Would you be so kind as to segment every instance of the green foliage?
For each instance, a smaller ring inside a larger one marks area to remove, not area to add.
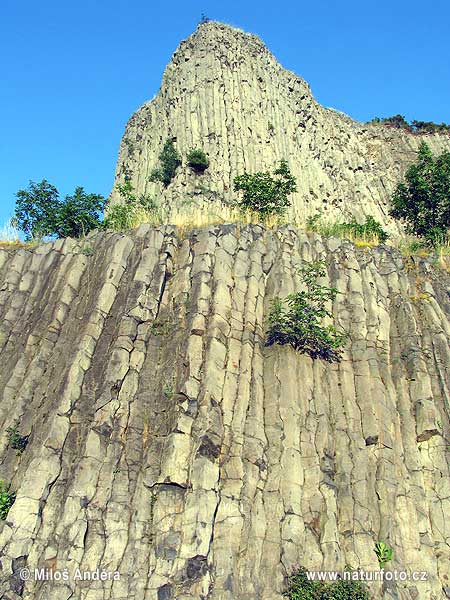
[[[123,231],[134,227],[135,219],[135,207],[127,204],[115,204],[108,209],[108,213],[104,220],[103,225],[105,229],[112,229],[116,231]]]
[[[377,556],[380,568],[384,568],[385,564],[393,558],[393,552],[392,548],[383,542],[377,542],[374,548],[374,550]]]
[[[81,254],[82,254],[86,256],[92,256],[95,252],[94,248],[91,246],[85,246],[80,250]]]
[[[190,166],[195,172],[199,173],[203,173],[209,166],[209,160],[203,150],[199,149],[191,149],[187,155],[188,166]]]
[[[163,321],[154,321],[150,327],[150,331],[152,335],[157,336],[167,336],[172,333],[176,327],[176,323],[169,320],[165,320]]]
[[[450,132],[450,124],[443,123],[439,124],[429,121],[423,121],[413,120],[411,124],[412,129],[416,133],[422,134],[445,133]]]
[[[150,197],[143,195],[136,197],[133,187],[127,178],[124,183],[115,185],[124,203],[109,206],[107,215],[104,220],[103,225],[104,229],[112,229],[116,231],[123,231],[135,227],[140,220],[145,220],[146,215],[149,219],[151,215],[157,210],[157,205]]]
[[[292,600],[370,600],[369,591],[367,585],[360,581],[339,579],[335,581],[309,581],[306,569],[302,567],[288,579],[288,589],[283,595]]]
[[[354,217],[349,223],[338,223],[326,224],[321,221],[321,213],[317,214],[307,218],[307,229],[327,236],[345,237],[348,236],[365,240],[375,240],[379,243],[383,243],[388,239],[389,235],[383,229],[380,223],[374,219],[371,215],[366,216],[365,222],[360,225]]]
[[[392,208],[390,213],[393,217],[403,220],[406,224],[408,231],[424,239],[432,246],[436,246],[445,242],[450,224],[450,152],[446,151],[438,157],[433,156],[427,144],[422,142],[419,148],[418,161],[409,167],[406,173],[404,182],[398,184],[392,199]]]
[[[101,226],[100,213],[105,208],[105,200],[103,196],[96,194],[87,194],[82,187],[77,187],[74,192],[73,196],[66,196],[64,202],[60,204],[59,208],[56,212],[56,220],[54,233],[58,238],[71,237],[78,238]]]
[[[16,194],[15,223],[20,230],[24,232],[27,240],[49,237],[73,237],[77,238],[100,226],[100,212],[104,209],[105,203],[103,196],[96,194],[87,194],[82,187],[77,187],[73,196],[68,196],[62,201],[56,188],[44,179],[39,184],[31,181],[27,190],[19,190]]]
[[[353,217],[352,222],[343,224],[344,230],[352,232],[354,236],[362,238],[377,238],[381,244],[383,243],[388,239],[389,235],[382,228],[381,224],[377,221],[371,215],[367,215],[364,223],[359,225]]]
[[[25,449],[28,443],[28,436],[21,436],[18,430],[17,426],[13,427],[10,427],[6,429],[8,436],[9,446],[16,450],[16,455],[21,455]]]
[[[376,117],[368,123],[385,125],[393,128],[405,130],[410,133],[421,134],[446,133],[450,132],[450,124],[443,123],[439,124],[429,121],[424,121],[414,120],[410,123],[406,120],[404,116],[400,114],[389,117],[382,118]]]
[[[234,178],[234,191],[243,191],[243,197],[234,203],[242,210],[248,210],[256,212],[262,216],[277,215],[283,215],[291,203],[287,196],[296,190],[296,179],[290,172],[287,162],[282,160],[279,166],[273,173],[279,177],[274,178],[267,172],[259,172],[255,174],[245,173]]]
[[[9,511],[15,500],[15,494],[9,491],[10,485],[5,483],[3,480],[0,480],[0,519],[5,520]]]
[[[46,236],[50,236],[54,234],[56,219],[56,213],[60,205],[59,194],[55,186],[54,186],[44,179],[39,184],[30,180],[28,189],[24,190],[19,190],[16,194],[15,216],[14,221],[18,229],[24,232],[27,240],[36,239],[40,239]]]
[[[142,208],[146,210],[153,210],[157,208],[156,204],[153,199],[148,196],[142,194],[138,197],[136,197],[133,186],[128,178],[126,178],[123,184],[116,184],[116,188],[125,204],[134,206]]]
[[[160,166],[152,171],[150,177],[150,181],[155,182],[159,181],[163,183],[164,187],[167,187],[175,176],[177,168],[181,165],[181,157],[176,149],[172,139],[167,139],[165,143],[162,151],[159,156]]]
[[[326,303],[335,299],[338,292],[336,288],[329,288],[318,283],[317,279],[326,273],[324,263],[320,262],[308,263],[299,271],[307,291],[303,291],[292,294],[283,300],[277,298],[273,301],[268,320],[266,346],[277,344],[283,345],[288,344],[297,351],[307,354],[313,359],[320,358],[329,362],[339,362],[341,358],[342,348],[347,339],[347,335],[338,331],[333,325],[324,326],[320,324],[323,318],[332,316],[331,312],[326,308]]]
[[[170,378],[165,380],[163,386],[163,393],[164,397],[167,401],[171,399],[175,392],[175,377],[174,375]]]
[[[390,117],[381,118],[375,117],[372,122],[373,123],[386,125],[398,129],[404,129],[409,130],[410,127],[407,121],[403,115],[398,114]]]

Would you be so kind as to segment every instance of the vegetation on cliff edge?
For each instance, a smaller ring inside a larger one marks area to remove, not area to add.
[[[87,194],[82,187],[77,187],[72,196],[66,196],[64,200],[60,199],[58,189],[44,179],[39,183],[30,181],[28,189],[19,190],[16,194],[16,201],[14,223],[25,235],[26,240],[39,239],[54,236],[58,238],[67,237],[73,237],[78,238],[101,225],[100,217],[106,202],[103,196],[96,194]]]
[[[447,242],[450,225],[450,152],[445,152],[435,158],[426,143],[422,142],[419,149],[417,162],[408,168],[403,182],[399,183],[393,195],[390,215],[405,222],[408,232],[418,236],[434,247]]]
[[[367,123],[369,124],[384,125],[395,129],[399,129],[410,133],[419,134],[450,133],[450,124],[443,123],[439,124],[429,121],[414,120],[409,123],[403,115],[398,114],[393,116],[382,118],[376,117]]]

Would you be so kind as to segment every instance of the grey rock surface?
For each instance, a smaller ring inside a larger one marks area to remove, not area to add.
[[[138,194],[145,194],[158,201],[169,221],[179,213],[206,210],[215,215],[222,214],[225,204],[237,196],[233,189],[234,177],[244,172],[273,171],[279,160],[285,159],[296,177],[298,190],[291,198],[290,222],[304,224],[307,217],[321,210],[326,218],[347,220],[354,216],[359,220],[369,213],[394,233],[398,226],[388,215],[390,195],[409,164],[415,161],[419,143],[425,140],[435,154],[450,149],[450,134],[416,135],[392,128],[356,122],[341,112],[323,107],[315,100],[307,83],[300,77],[282,67],[258,37],[220,23],[210,22],[199,26],[196,32],[179,45],[164,73],[161,88],[155,98],[145,103],[129,120],[120,147],[115,182],[122,183],[127,176]],[[183,165],[172,182],[165,190],[160,183],[149,182],[150,173],[158,164],[158,156],[167,138],[172,138],[183,157]],[[187,167],[186,154],[193,147],[202,149],[209,155],[210,167],[200,176]],[[111,196],[113,202],[122,202],[115,188]]]
[[[18,496],[4,521],[0,521],[0,597],[10,600],[126,600],[282,600],[286,577],[296,565],[328,570],[351,566],[372,570],[379,568],[373,544],[383,540],[395,550],[391,568],[428,572],[428,581],[372,585],[372,598],[445,599],[450,579],[450,481],[449,477],[450,315],[449,276],[423,260],[407,261],[390,247],[359,248],[346,241],[309,236],[289,227],[273,230],[255,226],[227,225],[179,235],[171,225],[155,229],[145,225],[129,234],[93,233],[83,243],[67,239],[30,249],[0,250],[0,476]],[[340,290],[332,308],[336,323],[351,334],[340,364],[316,361],[285,346],[264,347],[265,320],[271,300],[299,289],[298,265],[317,258],[327,261],[327,281]],[[91,571],[99,567],[120,573],[119,581],[20,581],[23,567]],[[10,446],[6,428],[15,426],[30,441],[19,457]]]

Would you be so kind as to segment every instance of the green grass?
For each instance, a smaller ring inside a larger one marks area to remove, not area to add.
[[[350,580],[348,581],[341,579],[332,582],[310,581],[308,578],[306,569],[302,567],[290,577],[288,581],[288,589],[283,595],[291,600],[370,600],[369,591],[367,585],[362,582]]]
[[[319,212],[317,214],[308,218],[306,226],[307,231],[314,232],[326,237],[336,237],[350,240],[359,246],[375,246],[385,242],[389,236],[382,228],[381,224],[371,216],[366,216],[365,222],[360,224],[354,218],[350,222],[328,221],[324,220]]]

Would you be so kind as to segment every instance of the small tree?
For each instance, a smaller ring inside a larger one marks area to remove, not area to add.
[[[54,186],[44,179],[39,184],[30,180],[28,189],[24,190],[19,190],[16,194],[15,219],[14,220],[16,225],[19,230],[23,231],[27,240],[34,239],[40,239],[44,237],[53,235],[55,231],[57,213],[60,207],[60,203],[59,194],[55,186]]]
[[[67,196],[61,202],[57,189],[44,179],[38,184],[31,181],[27,190],[19,190],[16,195],[15,222],[18,228],[25,233],[26,239],[41,239],[45,237],[79,237],[100,226],[100,212],[104,209],[105,203],[103,196],[95,194],[86,194],[82,187],[77,187],[73,196]]]
[[[66,196],[64,202],[60,204],[59,209],[56,213],[55,233],[58,238],[69,237],[79,238],[88,233],[88,232],[101,226],[100,218],[100,214],[104,209],[106,201],[102,195],[96,194],[87,194],[82,187],[77,187],[74,192],[73,196]]]
[[[273,173],[277,178],[272,177],[268,172],[258,172],[254,174],[245,173],[234,178],[234,190],[243,192],[242,198],[234,202],[240,209],[255,211],[263,216],[267,216],[275,214],[279,215],[283,215],[291,203],[287,196],[296,190],[296,179],[290,172],[287,162],[282,160],[279,166]]]
[[[332,317],[331,313],[326,307],[326,303],[335,299],[338,292],[336,288],[329,288],[318,284],[317,279],[325,275],[325,269],[322,261],[308,264],[299,270],[307,290],[289,295],[284,301],[276,297],[272,304],[268,319],[268,328],[266,342],[266,346],[277,344],[283,345],[288,344],[295,350],[308,354],[312,359],[321,358],[329,362],[338,362],[341,357],[341,348],[347,340],[347,335],[338,331],[333,325],[324,326],[320,323],[324,317]]]
[[[390,214],[394,217],[404,221],[409,232],[423,238],[431,245],[437,245],[447,237],[450,224],[450,152],[445,152],[437,157],[433,156],[427,144],[423,142],[419,146],[418,161],[409,167],[405,175],[405,180],[397,186],[392,199],[392,207]]]
[[[203,150],[199,149],[191,149],[187,156],[188,166],[192,168],[195,172],[199,173],[203,173],[209,166],[209,160]]]
[[[162,151],[159,156],[160,166],[152,171],[150,175],[150,181],[154,182],[159,181],[166,187],[168,186],[174,177],[177,169],[182,163],[180,155],[176,149],[172,139],[167,139],[165,143]]]

